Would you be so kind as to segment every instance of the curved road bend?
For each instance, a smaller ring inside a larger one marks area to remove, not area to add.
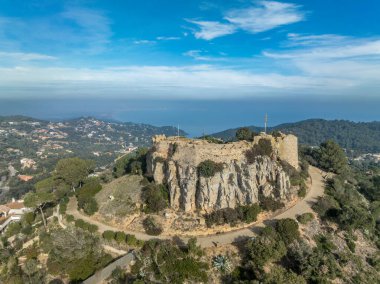
[[[265,222],[256,223],[249,227],[224,233],[197,237],[198,243],[201,247],[211,247],[217,245],[230,244],[247,238],[254,237],[261,228],[275,219],[294,218],[301,214],[314,211],[311,208],[312,204],[324,193],[324,180],[320,169],[310,166],[309,173],[311,177],[312,183],[311,187],[305,198],[300,201],[295,205],[272,219],[264,221]],[[107,230],[118,231],[119,229],[92,219],[91,218],[80,213],[77,209],[77,203],[75,198],[71,198],[66,213],[72,215],[77,219],[82,219],[87,222],[98,226],[100,234],[101,233]],[[134,234],[137,238],[142,240],[157,239],[169,239],[174,238],[169,236],[154,236],[148,235],[142,232],[138,232],[129,230],[123,230],[127,234]],[[183,237],[182,241],[187,242],[187,238]]]

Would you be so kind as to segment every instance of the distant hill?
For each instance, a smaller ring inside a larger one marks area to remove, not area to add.
[[[343,120],[334,120],[311,119],[293,123],[281,124],[277,126],[268,128],[268,132],[279,130],[285,133],[289,133],[294,134],[299,137],[299,143],[313,146],[318,145],[322,142],[330,139],[334,140],[347,150],[351,150],[357,153],[380,153],[380,122],[355,122]],[[226,141],[234,139],[237,128],[234,128],[213,134],[214,137],[221,138]],[[263,127],[249,126],[250,129],[257,132],[263,131]]]

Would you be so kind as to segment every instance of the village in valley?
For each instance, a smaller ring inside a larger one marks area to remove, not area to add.
[[[93,118],[82,118],[58,122],[47,121],[18,116],[14,117],[0,117],[0,202],[6,199],[2,196],[12,196],[18,198],[26,191],[21,188],[30,188],[30,185],[41,179],[53,169],[57,161],[62,158],[78,156],[87,159],[93,159],[96,163],[97,171],[102,171],[119,157],[131,152],[140,147],[149,145],[152,135],[161,133],[172,134],[176,133],[175,128],[165,127],[161,128],[143,124],[109,122]]]

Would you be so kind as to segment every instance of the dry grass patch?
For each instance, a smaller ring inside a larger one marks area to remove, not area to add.
[[[142,188],[141,181],[144,179],[140,176],[134,175],[127,175],[114,180],[107,184],[103,185],[103,189],[96,195],[96,199],[99,205],[99,213],[107,218],[118,218],[122,219],[136,212],[141,204],[141,192]]]

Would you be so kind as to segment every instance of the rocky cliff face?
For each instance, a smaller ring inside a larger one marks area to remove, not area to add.
[[[226,144],[216,144],[201,140],[196,140],[159,137],[154,138],[154,144],[153,149],[148,156],[148,171],[153,177],[155,182],[166,184],[170,192],[170,204],[173,209],[180,209],[189,212],[199,210],[208,212],[218,209],[254,203],[265,197],[269,197],[286,202],[293,195],[288,177],[277,160],[284,147],[281,143],[286,136],[276,138],[266,135],[252,142],[244,141]],[[258,156],[251,165],[247,161],[245,153],[261,138],[270,140],[274,150],[272,156]],[[204,177],[198,174],[198,165],[204,160],[210,160],[223,165],[222,170],[209,177]]]

